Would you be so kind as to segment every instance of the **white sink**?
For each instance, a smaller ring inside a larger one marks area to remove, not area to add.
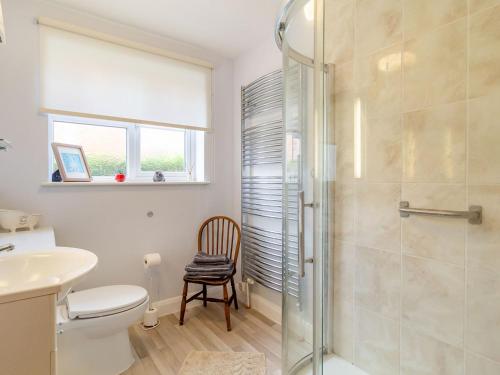
[[[58,293],[58,300],[61,300],[74,285],[96,266],[98,259],[96,255],[89,251],[75,248],[61,247],[56,247],[51,249],[25,253],[16,254],[16,249],[9,253],[5,253],[0,256],[0,299],[19,294],[21,296],[32,292],[45,290]]]

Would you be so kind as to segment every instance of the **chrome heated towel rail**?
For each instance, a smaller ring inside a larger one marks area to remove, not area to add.
[[[284,154],[283,101],[283,78],[282,71],[278,70],[263,76],[241,89],[241,158],[242,168],[241,181],[242,269],[244,278],[250,277],[260,284],[277,291],[282,291],[283,253],[282,231],[283,177],[282,163]],[[288,199],[287,212],[290,220],[298,220],[297,186],[287,185],[288,196],[295,199]],[[293,279],[289,284],[289,294],[299,296],[299,279]],[[289,262],[289,268],[294,274],[298,273],[298,255],[297,260]],[[297,238],[293,237],[291,246],[297,246]]]

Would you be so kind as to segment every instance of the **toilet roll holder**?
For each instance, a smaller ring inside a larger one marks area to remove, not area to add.
[[[149,290],[148,292],[150,297],[149,300],[148,308],[145,312],[143,317],[143,321],[140,326],[145,330],[149,330],[154,329],[160,325],[160,321],[158,318],[158,309],[152,306],[153,277],[152,268],[159,265],[161,261],[161,258],[159,254],[146,254],[144,257],[144,267],[146,271],[149,275]],[[152,265],[150,262],[151,258],[156,258]]]

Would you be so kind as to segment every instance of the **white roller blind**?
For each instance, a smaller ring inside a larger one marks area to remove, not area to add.
[[[41,112],[67,114],[140,123],[206,130],[210,129],[211,107],[211,68],[187,62],[77,33],[48,26],[40,25],[41,77]]]

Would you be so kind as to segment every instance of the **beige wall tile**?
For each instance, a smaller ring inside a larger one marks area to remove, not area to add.
[[[355,188],[354,184],[344,184],[336,183],[335,190],[335,235],[337,240],[354,243],[354,236],[355,232],[354,228],[355,224]]]
[[[404,46],[403,63],[404,74],[403,87],[403,106],[405,111],[417,110],[438,104],[447,103],[465,99],[466,93],[466,31],[467,23],[464,18],[455,22],[439,28],[418,38],[406,42]]]
[[[486,269],[478,267],[470,267],[468,273],[467,298],[467,317],[466,348],[476,353],[484,355],[496,361],[500,361],[500,272],[492,272]]]
[[[353,244],[339,241],[335,241],[333,264],[333,285],[335,298],[352,301],[353,300],[354,286],[354,270],[355,248]]]
[[[498,5],[500,5],[500,0],[469,0],[470,13],[472,13],[492,7]]]
[[[364,55],[368,54],[382,48],[392,45],[401,41],[402,33],[402,23],[401,0],[386,0],[382,1],[364,0],[356,0],[356,31],[355,35],[356,41],[356,48],[359,54]]]
[[[468,243],[467,250],[469,266],[476,265],[498,272],[500,269],[500,186],[471,186],[469,189],[469,201],[471,205],[479,205],[483,207],[483,223],[480,225],[467,225],[468,235],[467,239]]]
[[[355,299],[356,305],[393,319],[399,319],[399,315],[401,274],[401,258],[400,254],[394,253],[362,247],[356,247],[356,266]]]
[[[386,375],[399,374],[399,325],[398,321],[385,318],[361,308],[356,310],[355,335],[355,364],[362,369],[367,371],[371,375]]]
[[[363,183],[357,184],[356,197],[356,241],[358,245],[367,247],[387,250],[400,253],[400,219],[398,211],[400,196],[400,184]]]
[[[452,346],[425,335],[421,335],[403,324],[401,332],[401,374],[406,375],[459,375],[464,374],[464,363],[463,359],[464,353],[463,349]]]
[[[500,6],[476,14],[470,17],[470,49],[469,58],[470,86],[469,97],[476,97],[500,92]]]
[[[414,37],[417,37],[438,27],[456,20],[467,15],[467,0],[441,0],[437,1],[433,0],[403,0],[404,14],[404,35],[407,40]]]
[[[342,92],[335,95],[334,104],[334,118],[335,134],[336,144],[340,146],[353,145],[354,129],[354,94],[350,91],[346,92]]]
[[[336,148],[336,182],[344,184],[351,184],[355,182],[354,175],[354,150],[352,145],[339,144]]]
[[[500,374],[500,362],[495,362],[489,359],[469,352],[466,355],[466,375],[496,375]]]
[[[333,347],[334,353],[348,361],[352,362],[354,359],[354,309],[352,301],[348,301],[339,299],[334,299],[333,326]]]
[[[458,102],[428,109],[407,113],[403,117],[402,135],[403,151],[403,181],[410,182],[455,183],[465,183],[466,131],[466,102]]]
[[[336,94],[347,91],[353,92],[351,91],[355,88],[353,84],[354,76],[353,61],[345,63],[334,65],[334,77],[333,82],[334,88],[333,92]]]
[[[403,256],[402,297],[402,322],[418,332],[455,346],[463,346],[463,323],[465,293],[464,286],[464,269],[459,267],[435,261],[417,258],[409,256]]]
[[[465,243],[466,221],[426,216],[411,216],[402,220],[402,232],[403,252],[410,255],[414,255],[453,263],[463,267],[464,265]],[[465,185],[408,183],[402,185],[402,200],[410,202],[410,207],[435,209],[456,210],[466,210],[466,192]]]
[[[364,118],[383,117],[401,113],[401,107],[402,94],[401,83],[401,58],[402,44],[383,49],[374,54],[357,59],[355,63],[355,72],[356,92],[361,100]]]
[[[354,14],[355,0],[327,0],[325,3],[325,33],[324,37],[325,53],[325,62],[337,64],[343,62],[353,59],[354,43]]]
[[[496,123],[500,115],[500,8],[500,0],[327,0],[326,9],[326,57],[328,62],[335,62],[335,85],[332,91],[337,151],[337,177],[335,202],[334,307],[334,345],[336,353],[372,374],[459,375],[485,375],[500,374],[500,250],[500,132]],[[483,225],[469,225],[466,221],[429,217],[399,218],[398,207],[400,200],[409,200],[412,207],[465,210],[468,203],[482,205],[484,209]],[[362,179],[354,179],[354,104],[359,98],[362,111],[361,151]],[[467,31],[470,31],[470,77],[467,81]],[[464,263],[466,258],[469,269],[467,307]],[[404,325],[401,331],[401,359],[399,355],[399,318]],[[466,173],[468,169],[469,195],[466,200]],[[466,1],[472,14],[468,27]],[[471,102],[465,102],[467,82]],[[468,351],[464,367],[463,345]],[[467,129],[467,104],[471,121]],[[357,258],[353,259],[353,245],[357,248]],[[401,248],[404,253],[402,266],[399,259]],[[400,14],[404,7],[404,25]]]
[[[372,182],[401,182],[401,177],[402,169],[401,150],[402,146],[401,141],[401,116],[398,114],[393,116],[380,118],[373,118],[364,120],[363,127],[366,139],[365,144],[365,176],[367,181]]]
[[[335,127],[335,142],[337,146],[337,158],[336,173],[337,181],[343,183],[354,182],[354,150],[353,146],[354,132],[354,98],[352,92],[346,91],[335,95],[334,109]]]
[[[469,107],[470,114],[469,133],[469,183],[475,185],[500,183],[500,154],[499,150],[500,138],[500,127],[498,121],[500,117],[500,94],[496,95],[486,96],[471,100]]]

